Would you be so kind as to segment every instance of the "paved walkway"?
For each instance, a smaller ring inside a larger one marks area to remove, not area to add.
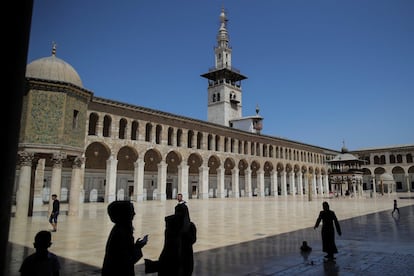
[[[193,275],[363,275],[413,275],[414,265],[414,199],[409,194],[388,196],[373,199],[369,198],[355,199],[314,199],[309,203],[305,197],[270,198],[190,200],[189,204],[191,217],[198,227],[198,239],[195,245],[195,270]],[[60,256],[62,267],[61,275],[100,275],[100,270],[106,238],[112,226],[106,214],[106,203],[86,204],[79,217],[67,217],[63,215],[60,219],[58,232],[54,233],[51,251]],[[163,217],[171,213],[176,202],[171,200],[164,202],[149,201],[142,203],[135,203],[137,214],[134,220],[136,238],[148,232],[150,236],[149,244],[143,249],[145,258],[155,259],[159,255],[163,240]],[[39,230],[48,227],[44,212],[37,216],[23,220],[12,218],[11,223],[8,275],[19,275],[17,271],[24,257],[33,252],[32,244],[35,233]],[[312,227],[321,208],[322,200],[329,200],[331,208],[336,212],[341,224],[343,235],[337,238],[338,254],[335,262],[324,262],[321,248],[320,227],[316,231]],[[304,239],[313,249],[308,258],[300,255],[299,248]],[[401,215],[391,215],[393,199],[398,199]],[[136,275],[145,275],[142,260],[136,266]]]

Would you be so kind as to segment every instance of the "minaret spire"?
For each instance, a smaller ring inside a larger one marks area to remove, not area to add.
[[[56,54],[56,47],[57,45],[53,40],[52,45],[52,56],[55,56]]]

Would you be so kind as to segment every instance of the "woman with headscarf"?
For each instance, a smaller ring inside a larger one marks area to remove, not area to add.
[[[335,227],[339,236],[341,236],[341,229],[335,213],[329,209],[329,205],[328,202],[323,202],[323,210],[320,212],[315,224],[314,229],[318,227],[322,220],[322,229],[321,233],[322,239],[322,250],[328,254],[324,257],[330,260],[334,260],[334,254],[338,252],[335,242]]]

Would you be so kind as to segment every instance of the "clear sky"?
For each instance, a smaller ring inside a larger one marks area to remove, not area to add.
[[[340,151],[343,140],[349,150],[414,143],[414,1],[410,0],[197,0],[34,0],[28,62],[51,55],[52,42],[57,42],[57,56],[72,65],[79,74],[86,89],[90,90],[96,96],[207,121],[207,80],[199,76],[214,66],[214,48],[219,25],[219,16],[222,6],[226,9],[232,56],[232,65],[249,79],[242,81],[243,116],[254,115],[257,104],[264,119],[262,133]]]

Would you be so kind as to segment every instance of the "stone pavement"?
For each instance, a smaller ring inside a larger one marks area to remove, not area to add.
[[[231,201],[229,199],[204,201],[200,200],[190,201],[192,219],[197,220],[199,227],[199,237],[195,254],[194,276],[205,275],[326,275],[414,275],[414,200],[410,197],[404,198],[398,197],[401,214],[392,216],[392,198],[356,200],[348,199],[331,201],[331,207],[339,216],[343,235],[336,238],[338,251],[335,262],[324,262],[321,247],[320,227],[316,230],[309,226],[313,224],[320,209],[322,198],[308,203],[306,199],[294,198],[272,200],[246,199]],[[113,224],[107,221],[104,205],[86,205],[83,218],[62,217],[60,230],[54,234],[54,243],[50,251],[58,253],[62,266],[61,275],[100,275],[101,254],[109,230]],[[20,224],[13,219],[9,255],[9,265],[6,275],[19,275],[17,271],[23,258],[34,251],[31,246],[34,233],[45,225],[44,218],[34,217],[24,224]],[[149,215],[141,218],[138,213],[135,221],[141,223],[135,226],[143,233],[151,233],[150,241],[155,248],[144,248],[144,256],[151,258],[159,254],[159,248],[163,238],[154,235],[156,231],[162,235],[163,224],[155,225],[165,214],[161,214],[150,223],[148,221],[162,210],[169,213],[175,201],[165,203],[149,202],[137,206],[141,213]],[[299,248],[305,239],[313,249],[309,257],[301,256]],[[156,275],[144,273],[142,259],[136,267],[136,275]],[[227,243],[231,236],[240,238],[246,242]],[[344,209],[354,209],[353,213],[362,215],[346,216]],[[281,231],[271,235],[275,225],[280,225]],[[231,218],[237,221],[228,225]],[[153,231],[146,229],[148,223]],[[302,226],[305,219],[307,227]],[[378,206],[373,209],[368,209],[374,205]],[[265,215],[257,220],[261,213]],[[216,241],[218,246],[212,247]],[[246,240],[246,236],[253,237]],[[231,233],[223,238],[224,234]]]
[[[325,262],[323,258],[324,254],[321,249],[320,231],[308,228],[223,248],[196,253],[195,275],[314,275],[414,275],[414,205],[400,208],[401,214],[392,216],[390,211],[385,211],[349,219],[340,222],[343,234],[336,239],[339,252],[336,256],[335,262]],[[307,260],[301,255],[299,250],[302,240],[306,240],[313,249]]]

